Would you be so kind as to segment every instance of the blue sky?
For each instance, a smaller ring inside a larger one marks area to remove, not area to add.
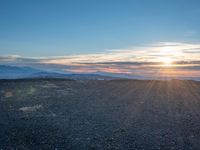
[[[54,56],[59,56],[77,54],[83,54],[98,53],[108,49],[122,49],[145,44],[163,42],[178,42],[199,43],[200,21],[200,1],[198,0],[99,0],[32,0],[0,0],[0,55],[17,55],[29,57]]]

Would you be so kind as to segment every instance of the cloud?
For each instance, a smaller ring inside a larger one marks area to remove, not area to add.
[[[15,55],[6,55],[4,56],[0,56],[0,62],[13,61],[20,57],[21,56]]]
[[[103,72],[121,74],[125,74],[137,76],[141,75],[148,76],[154,76],[157,74],[164,74],[170,68],[163,68],[162,63],[162,58],[169,58],[173,61],[174,65],[170,71],[174,72],[173,76],[177,75],[182,76],[187,73],[189,75],[198,76],[200,69],[200,44],[180,43],[163,42],[161,43],[157,43],[140,46],[133,47],[124,49],[113,49],[105,50],[100,53],[89,54],[75,55],[62,56],[48,57],[23,57],[16,55],[0,56],[0,64],[11,65],[24,66],[28,66],[45,69],[52,70],[67,72],[76,72],[80,73],[85,72],[85,73],[92,72]]]
[[[193,53],[200,54],[200,46],[199,48],[195,48],[187,49],[183,49],[183,53]]]
[[[5,62],[24,63],[33,63],[50,64],[71,65],[85,63],[89,63],[110,62],[156,62],[160,61],[159,57],[169,57],[176,61],[189,61],[198,60],[200,57],[200,44],[181,43],[177,43],[163,42],[164,43],[151,44],[143,46],[131,47],[132,48],[122,49],[114,49],[106,50],[100,53],[89,54],[79,55],[57,56],[53,57],[36,57],[38,58],[31,57],[9,56],[0,56],[0,61],[1,63]]]

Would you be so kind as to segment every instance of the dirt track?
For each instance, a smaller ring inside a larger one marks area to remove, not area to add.
[[[0,81],[0,149],[6,150],[13,149],[25,150],[32,149],[54,149],[61,150],[65,149],[80,150],[105,150],[109,149],[116,150],[130,150],[135,149],[148,150],[183,149],[188,150],[192,149],[196,150],[200,149],[200,82],[188,81],[179,81],[175,80],[169,81],[139,81],[129,80],[107,81],[82,81],[48,80],[16,80],[11,81]]]

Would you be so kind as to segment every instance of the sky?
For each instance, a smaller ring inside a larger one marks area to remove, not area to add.
[[[36,67],[69,72],[77,72],[81,73],[90,72],[103,72],[125,74],[137,76],[143,75],[152,76],[156,73],[162,75],[170,74],[170,76],[179,76],[198,77],[200,73],[200,1],[198,0],[116,0],[55,0],[0,0],[0,64],[4,64]]]

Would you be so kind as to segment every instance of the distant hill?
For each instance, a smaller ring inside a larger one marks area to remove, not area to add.
[[[20,78],[27,77],[35,73],[40,72],[40,70],[29,67],[22,67],[12,66],[0,65],[0,78],[12,78],[10,79],[15,78]]]
[[[108,76],[96,74],[78,74],[70,73],[72,74],[66,73],[59,73],[51,71],[47,71],[33,68],[29,67],[24,67],[12,66],[0,65],[0,79],[16,79],[33,78],[62,78],[67,79],[92,80],[104,80],[116,78],[114,77]]]
[[[85,73],[67,73],[63,72],[49,71],[40,69],[36,69],[31,67],[24,67],[14,66],[0,65],[0,79],[18,79],[37,78],[57,78],[64,79],[83,80],[102,80],[121,79],[130,79],[149,80],[170,80],[175,78],[169,77],[156,77],[142,76],[130,75],[121,73],[111,73],[105,72]],[[174,79],[189,80],[193,80],[200,81],[200,77],[178,77]]]

